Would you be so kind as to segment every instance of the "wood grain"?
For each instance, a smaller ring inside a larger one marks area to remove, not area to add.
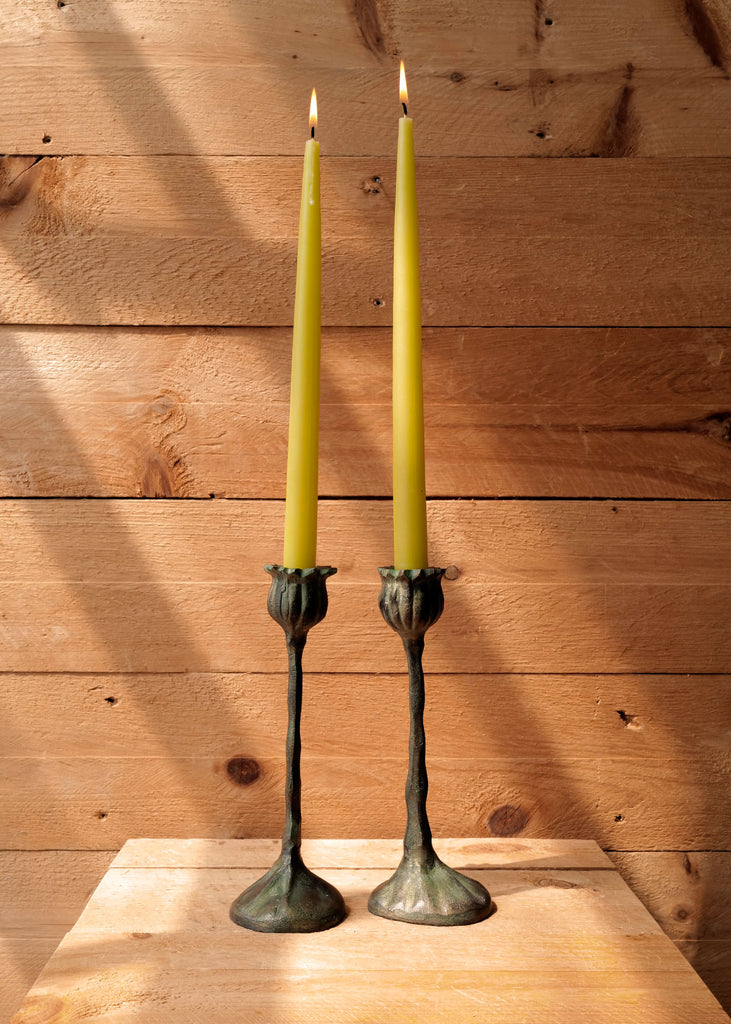
[[[462,496],[731,497],[730,331],[726,329],[464,329],[428,329],[424,332],[428,491],[432,494]],[[287,328],[259,329],[0,327],[0,389],[5,423],[0,442],[0,492],[8,496],[284,497],[291,333]],[[327,329],[323,333],[320,492],[329,495],[391,495],[391,332],[387,329]]]
[[[476,1004],[482,1020],[501,1022],[537,1019],[560,1022],[589,1017],[592,1021],[667,1022],[722,1021],[723,1012],[617,874],[609,870],[509,870],[476,872],[489,883],[499,909],[491,919],[466,930],[398,928],[366,913],[366,898],[385,870],[325,869],[345,894],[350,914],[339,928],[315,936],[258,935],[236,929],[226,917],[231,895],[257,876],[256,871],[218,867],[164,868],[149,862],[141,869],[111,868],[74,930],[66,937],[15,1020],[15,1024],[62,1012],[67,1020],[121,1020],[117,1007],[131,1008],[156,1024],[169,1019],[173,1002],[176,1021],[200,1020],[201,1012],[222,1023],[239,1015],[242,996],[252,1020],[290,1021],[296,1006],[317,1006],[317,1020],[340,1021],[346,1013],[410,1022],[415,1007],[429,1008],[429,1019],[459,1024],[474,1020]],[[212,987],[209,957],[221,974],[221,981]],[[403,961],[404,939],[408,939],[409,963]],[[611,1004],[612,1017],[596,1011]],[[104,976],[104,987],[88,980]]]
[[[731,939],[723,940],[685,940],[678,942],[678,947],[724,1007],[731,1006]]]
[[[11,1014],[31,986],[65,932],[74,925],[88,897],[112,859],[113,853],[104,851],[57,850],[0,852],[0,890],[2,894],[0,1004]],[[679,941],[681,949],[717,996],[725,991],[729,920],[725,902],[730,855],[709,853],[649,853],[612,853],[612,857],[624,877],[667,934]],[[578,869],[607,863],[594,843],[547,840],[442,840],[437,847],[452,865],[463,867],[477,863],[472,852],[477,848],[481,858],[489,857],[493,868],[501,857],[523,867]],[[166,863],[170,866],[268,866],[277,852],[278,841],[261,840],[262,851],[254,842],[192,840],[188,841],[130,840],[115,861],[117,868]],[[338,865],[353,857],[370,866],[389,867],[397,858],[400,841],[305,841],[305,859],[314,868]],[[681,938],[694,933],[703,919],[705,940]],[[689,911],[687,918],[678,916],[680,908]]]
[[[679,756],[662,759],[603,757],[505,757],[496,749],[492,758],[429,757],[430,819],[436,835],[472,836],[519,835],[527,837],[593,839],[610,849],[714,849],[724,842],[729,805],[728,766],[717,759]],[[8,846],[14,849],[62,848],[105,849],[121,845],[128,836],[229,838],[268,837],[282,832],[283,758],[256,758],[258,774],[246,784],[238,784],[229,769],[230,757],[250,753],[238,747],[214,757],[125,757],[7,758],[2,765],[0,824]],[[340,838],[373,837],[398,834],[404,824],[403,791],[407,762],[405,741],[402,754],[364,758],[303,756],[303,800],[306,836]]]
[[[494,0],[488,16],[479,4],[457,6],[436,0],[401,0],[303,9],[295,0],[279,0],[263,8],[258,5],[230,5],[224,0],[212,0],[205,9],[187,10],[184,19],[174,9],[160,8],[135,0],[117,8],[99,1],[59,8],[39,0],[22,0],[8,15],[3,38],[3,62],[13,65],[64,63],[102,68],[109,65],[192,66],[271,65],[273,96],[292,101],[280,69],[284,66],[288,77],[295,74],[295,60],[313,68],[368,68],[377,72],[394,65],[400,55],[413,70],[449,66],[464,70],[489,66],[531,68],[542,65],[571,69],[623,67],[630,60],[637,68],[710,70],[726,60],[731,17],[723,0],[705,0],[705,24],[680,2],[618,0],[611,8],[565,0],[559,8],[537,7],[529,0]]]
[[[58,89],[58,64],[44,47],[25,63],[12,63],[18,52],[13,49],[0,84],[0,104],[8,113],[0,125],[0,151],[7,153],[125,155],[134,154],[301,155],[306,128],[307,96],[316,82],[321,112],[318,133],[326,156],[394,156],[398,114],[395,67],[312,68],[298,59],[276,73],[270,65],[182,63],[151,65],[109,50],[92,60],[69,54],[64,60],[64,88]],[[473,54],[463,54],[458,67],[448,61],[432,71],[410,70],[408,81],[415,119],[417,152],[422,156],[619,157],[707,157],[731,155],[731,84],[719,68],[660,70],[634,67],[630,61],[606,68],[566,70],[560,64],[536,62],[536,67],[474,63]]]
[[[729,555],[728,506],[685,503],[616,504],[606,503],[436,503],[430,516],[431,558],[439,564],[454,562],[459,579],[447,591],[446,610],[429,641],[425,666],[432,672],[725,672],[730,662],[726,612]],[[3,503],[0,589],[6,670],[33,672],[281,671],[282,633],[265,612],[268,578],[260,566],[278,556],[282,503],[155,503],[145,502],[23,501]],[[340,566],[341,574],[331,585],[328,622],[309,639],[306,661],[309,671],[328,671],[345,664],[351,672],[403,672],[403,653],[378,615],[376,566],[390,561],[390,508],[383,502],[322,502],[320,561]]]
[[[728,582],[731,557],[728,502],[685,502],[463,501],[435,500],[428,503],[430,558],[436,565],[453,566],[444,586],[449,604],[464,587],[498,585],[521,587],[578,586],[722,586]],[[140,583],[211,584],[268,587],[270,580],[263,567],[280,555],[284,506],[282,501],[223,501],[219,502],[20,500],[0,504],[0,582],[14,585],[47,583],[132,585]],[[390,502],[322,500],[319,505],[319,561],[339,567],[339,575],[328,584],[334,604],[339,591],[357,585],[379,588],[378,566],[387,563],[393,535]]]
[[[643,675],[536,675],[428,674],[426,718],[430,757],[524,757],[528,752],[537,759],[602,756],[647,760],[697,756],[721,765],[728,760],[731,676]],[[0,676],[0,712],[4,725],[0,748],[1,757],[89,757],[179,757],[189,755],[244,759],[244,780],[257,770],[258,758],[283,758],[286,726],[286,679],[283,666],[277,674],[133,674],[101,675],[41,673]],[[405,673],[312,673],[308,673],[303,723],[308,754],[371,759],[380,750],[402,755],[409,734]]]
[[[261,878],[261,868],[164,868],[151,865],[141,869],[115,868],[107,872],[74,927],[74,938],[95,933],[149,932],[151,937],[165,935],[180,928],[181,908],[186,913],[186,939],[202,933],[220,932],[220,912],[237,892]],[[521,903],[543,905],[547,913],[541,924],[541,935],[552,937],[566,933],[566,920],[555,920],[548,912],[558,901],[572,917],[579,916],[588,904],[603,905],[592,927],[595,934],[607,938],[661,936],[659,927],[640,905],[615,870],[520,870],[517,866],[510,870],[469,869],[470,876],[479,879],[514,922]],[[376,869],[318,868],[323,877],[348,893],[351,902],[365,906],[370,891],[393,871],[393,864]],[[425,953],[444,957],[444,970],[459,970],[461,965],[452,958],[465,956],[459,941],[445,943],[437,929],[430,929],[423,940]],[[331,969],[333,952],[322,950],[323,943],[311,937],[302,939],[298,954],[304,957],[314,955],[321,970]],[[284,937],[251,950],[248,969],[267,969],[266,956],[276,953]],[[482,951],[473,953],[471,964],[475,970],[497,967],[495,950],[488,951],[489,942],[482,942]],[[336,944],[347,968],[357,949]],[[391,929],[389,953],[394,954],[402,930]],[[362,926],[366,936],[384,927],[374,922],[369,926]],[[149,913],[152,900],[156,911],[153,919]]]
[[[494,870],[541,869],[614,870],[613,861],[591,840],[456,839],[446,838],[436,841],[439,855],[452,866],[463,869],[481,868]],[[278,839],[206,840],[129,839],[113,862],[114,869],[131,868],[248,868],[267,869],[282,849]],[[310,868],[387,868],[396,863],[403,852],[402,839],[303,839],[302,856]]]
[[[86,901],[113,859],[112,852],[94,852],[74,850],[18,851],[1,850],[0,855],[0,1021],[4,1024],[17,1007],[67,931],[73,927]]]
[[[423,316],[425,325],[722,325],[730,323],[728,217],[724,204],[728,170],[726,160],[568,161],[457,158],[426,160],[419,167]],[[47,158],[35,163],[29,158],[7,157],[2,163],[0,184],[5,240],[0,260],[0,282],[6,294],[3,321],[28,323],[227,324],[283,325],[290,322],[295,268],[296,207],[302,163],[298,158],[92,157]],[[386,325],[390,318],[393,161],[333,157],[323,163],[323,322],[328,325]]]
[[[665,852],[612,852],[611,857],[624,879],[669,936],[680,944],[709,940],[731,940],[731,911],[727,898],[731,876],[731,853],[718,851],[691,852],[679,851]]]

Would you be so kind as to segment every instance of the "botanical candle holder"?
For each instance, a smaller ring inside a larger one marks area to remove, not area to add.
[[[409,766],[406,787],[407,823],[402,860],[394,874],[371,893],[368,905],[370,912],[381,917],[418,924],[447,926],[472,924],[488,917],[494,909],[490,894],[479,882],[454,870],[443,863],[434,851],[426,807],[428,784],[425,755],[425,733],[423,719],[425,693],[422,660],[425,633],[440,617],[444,604],[442,585],[443,569],[433,567],[416,570],[398,570],[391,567],[378,569],[382,579],[379,606],[384,619],[401,637],[406,653],[409,676],[409,699],[411,723],[409,745]]]
[[[328,606],[326,579],[338,570],[331,567],[318,567],[299,570],[269,564],[265,569],[272,577],[267,603],[269,614],[284,628],[289,662],[288,698],[288,727],[286,747],[285,825],[280,856],[267,873],[244,891],[230,907],[230,917],[237,925],[261,932],[313,932],[328,929],[340,923],[347,914],[343,898],[335,887],[310,871],[301,858],[301,779],[300,766],[301,744],[300,724],[302,701],[302,654],[309,630],[325,618]]]

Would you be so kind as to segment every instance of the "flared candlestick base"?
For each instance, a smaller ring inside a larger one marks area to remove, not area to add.
[[[313,873],[305,866],[297,849],[292,849],[281,855],[269,871],[241,894],[231,906],[230,916],[234,923],[249,929],[262,932],[314,932],[328,929],[340,923],[346,917],[346,909],[342,895],[334,886]]]
[[[479,882],[454,870],[442,862],[431,848],[426,856],[410,856],[405,854],[396,872],[372,892],[368,904],[369,911],[375,915],[394,920],[426,925],[443,926],[465,925],[478,922],[488,917],[495,909],[489,893]]]

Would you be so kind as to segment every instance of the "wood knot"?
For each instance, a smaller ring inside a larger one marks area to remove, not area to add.
[[[377,0],[353,0],[353,15],[363,42],[367,49],[380,58],[386,55],[385,34],[381,25]]]
[[[261,771],[259,763],[254,759],[248,757],[238,756],[230,759],[227,763],[226,769],[229,779],[236,785],[244,786],[252,784],[260,777]]]
[[[467,78],[464,74],[458,71],[451,72],[450,79],[451,81],[457,84],[462,82]]]
[[[691,29],[696,41],[712,64],[725,71],[728,60],[728,53],[723,36],[704,0],[685,0],[685,13]]]
[[[34,158],[9,156],[0,159],[0,213],[8,213],[15,209],[26,199],[39,172],[32,170],[42,161],[42,157]]]
[[[158,498],[173,497],[177,496],[177,490],[171,469],[166,461],[158,451],[149,451],[140,481],[139,490],[142,497]]]
[[[517,805],[505,804],[495,810],[489,817],[488,826],[493,834],[499,836],[512,836],[524,831],[530,816],[527,811]]]
[[[685,921],[691,916],[691,912],[686,908],[682,906],[677,906],[673,911],[673,916],[676,920],[681,921]]]
[[[576,888],[577,884],[567,880],[548,877],[544,877],[537,881],[537,886],[545,888],[550,888],[569,889]]]

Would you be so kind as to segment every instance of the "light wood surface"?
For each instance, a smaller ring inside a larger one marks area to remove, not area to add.
[[[615,868],[613,862],[592,840],[504,839],[447,838],[434,841],[439,855],[453,867],[464,870],[476,866],[493,870],[568,869],[590,870]],[[276,839],[219,840],[215,841],[203,839],[171,840],[157,839],[129,839],[112,863],[113,869],[150,867],[161,868],[191,868],[268,869],[280,851],[282,843]],[[397,863],[403,851],[401,839],[305,839],[302,846],[303,857],[308,864],[316,868],[363,869],[390,867]]]
[[[463,328],[424,331],[428,492],[435,495],[492,496],[731,497],[728,444],[731,334],[728,329]],[[0,327],[0,389],[4,412],[0,465],[0,490],[8,496],[284,497],[291,329],[256,329]],[[320,491],[324,496],[391,494],[390,330],[329,328],[323,332]]]
[[[457,62],[463,69],[490,66],[533,68],[541,64],[562,66],[568,69],[624,66],[629,59],[639,67],[662,69],[708,69],[725,63],[731,16],[723,0],[706,0],[706,38],[700,38],[699,18],[694,16],[695,5],[670,5],[661,0],[619,0],[610,8],[577,0],[564,0],[559,11],[524,0],[495,0],[488,15],[480,5],[445,5],[442,0],[378,2],[304,9],[294,0],[279,0],[275,6],[237,5],[217,0],[177,18],[143,0],[134,0],[118,8],[99,1],[59,8],[39,0],[23,0],[10,11],[3,36],[4,61],[16,64],[41,64],[63,57],[77,64],[111,61],[121,64],[225,66],[238,63],[271,66],[274,95],[289,97],[288,79],[295,73],[292,54],[315,67],[364,68],[378,71],[395,64],[400,54],[414,70]]]
[[[0,146],[4,153],[123,155],[132,154],[301,155],[306,135],[307,95],[315,82],[321,111],[318,131],[324,156],[369,155],[390,160],[395,152],[395,126],[399,114],[396,65],[361,68],[312,67],[298,59],[282,69],[266,65],[194,62],[184,55],[179,63],[150,64],[108,49],[95,56],[64,55],[64,89],[57,88],[59,41],[43,45],[41,61],[23,63],[20,48],[0,47],[0,54],[8,59],[0,87],[0,102],[9,110],[0,127]],[[554,63],[527,68],[509,64],[490,65],[464,54],[457,68],[447,60],[431,71],[412,65],[407,73],[419,156],[645,157],[731,156],[731,88],[727,76],[714,66],[685,69],[634,68],[629,60],[609,67],[591,65],[571,70]]]
[[[431,558],[449,565],[451,552],[474,552],[448,590],[444,616],[429,638],[425,665],[433,672],[726,672],[730,653],[726,617],[729,555],[726,504],[652,503],[645,515],[637,505],[552,503],[436,503],[430,516]],[[278,671],[282,665],[282,633],[266,614],[267,577],[260,566],[277,558],[282,504],[258,502],[233,504],[51,501],[40,503],[5,503],[0,603],[5,613],[6,670],[71,672]],[[322,502],[319,556],[322,564],[337,564],[343,574],[330,584],[330,610],[326,624],[310,636],[306,659],[308,671],[328,671],[345,664],[350,672],[403,671],[403,652],[378,615],[376,566],[391,561],[389,505],[382,502]]]
[[[596,838],[607,848],[646,849],[653,842],[667,849],[715,849],[723,845],[729,808],[728,772],[723,760],[691,757],[644,758],[506,757],[497,753],[491,759],[429,757],[430,818],[436,834],[488,834]],[[282,828],[284,772],[281,758],[256,757],[240,745],[216,758],[196,757],[8,758],[2,770],[0,819],[10,848],[34,850],[51,841],[57,848],[109,849],[120,845],[127,836],[155,832],[184,838],[196,829],[207,838],[260,837],[278,833]],[[363,759],[307,756],[303,758],[303,804],[306,808],[306,835],[349,838],[361,834],[373,839],[404,827],[403,790],[407,767],[405,735],[403,752]],[[237,774],[230,761],[239,757],[256,761],[256,770]],[[35,813],[23,816],[30,804]]]
[[[723,765],[728,748],[730,679],[728,675],[524,674],[486,674],[428,673],[426,714],[429,756],[475,758],[534,756],[541,759],[610,757],[661,760],[668,755],[709,759]],[[283,758],[286,726],[286,677],[283,664],[277,673],[94,674],[22,673],[1,676],[3,730],[0,739],[0,756],[72,758],[83,752],[84,758],[188,756],[216,758],[230,752],[252,757]],[[403,671],[370,673],[307,672],[304,710],[307,752],[312,755],[369,759],[381,751],[403,754],[408,730],[405,665]]]
[[[72,928],[85,903],[109,866],[114,855],[108,851],[52,850],[36,851],[0,850],[0,1021],[4,1024],[13,1013],[67,931]]]
[[[728,212],[721,201],[729,171],[725,159],[613,160],[558,161],[538,159],[428,158],[418,161],[423,312],[425,325],[728,325],[731,318],[727,281],[730,269]],[[291,322],[295,267],[296,205],[283,203],[280,197],[299,194],[301,158],[149,157],[6,157],[1,164],[0,193],[6,211],[0,267],[5,322],[81,324],[239,324],[282,325]],[[390,243],[393,214],[394,160],[335,157],[323,160],[323,323],[329,325],[388,325],[391,305]]]
[[[262,935],[235,928],[226,915],[231,898],[258,876],[258,869],[205,867],[205,844],[198,840],[197,868],[180,867],[173,843],[146,843],[141,868],[112,866],[77,923],[47,965],[13,1021],[22,1024],[63,1013],[64,1021],[121,1021],[133,1013],[154,1024],[169,1020],[198,1022],[201,1012],[222,1023],[241,1019],[241,999],[245,997],[247,1020],[291,1021],[295,1005],[313,1019],[336,1022],[354,1014],[363,1021],[425,1019],[459,1024],[475,1020],[476,1005],[483,1021],[524,1021],[538,1013],[541,1020],[563,1022],[573,1016],[598,1021],[719,1022],[729,1019],[616,873],[607,867],[596,869],[598,849],[588,857],[593,868],[525,867],[525,848],[519,849],[517,866],[509,866],[513,841],[506,842],[503,870],[484,869],[484,843],[471,851],[469,872],[487,883],[499,909],[489,920],[466,929],[442,929],[396,924],[367,914],[367,895],[388,869],[331,867],[332,850],[326,850],[322,867],[314,845],[310,864],[342,889],[350,912],[342,926],[316,935]],[[213,858],[220,864],[221,845],[214,846]],[[211,970],[221,973],[216,985],[211,985]],[[142,851],[138,843],[133,857],[138,862]],[[570,857],[581,859],[575,843]]]

